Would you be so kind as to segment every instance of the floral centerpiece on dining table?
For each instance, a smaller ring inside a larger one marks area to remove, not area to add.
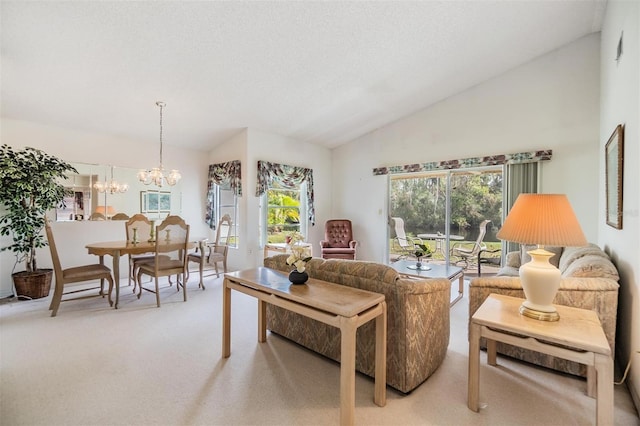
[[[308,255],[308,247],[302,245],[305,239],[301,233],[295,231],[290,234],[287,244],[290,254],[286,261],[287,264],[294,267],[289,276],[290,281],[295,284],[302,284],[308,280],[308,273],[305,271],[307,262],[313,258]]]

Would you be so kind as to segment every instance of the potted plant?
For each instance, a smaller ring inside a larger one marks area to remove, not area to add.
[[[1,248],[0,251],[10,250],[15,253],[16,259],[15,269],[18,264],[25,262],[25,271],[12,273],[17,296],[31,298],[47,297],[50,289],[52,273],[51,269],[37,269],[36,249],[47,246],[47,242],[42,232],[46,222],[46,212],[61,204],[65,195],[65,190],[61,182],[68,172],[78,173],[73,166],[40,150],[28,147],[22,150],[14,150],[5,144],[0,147],[0,206],[0,235],[5,236],[12,235],[12,244]]]

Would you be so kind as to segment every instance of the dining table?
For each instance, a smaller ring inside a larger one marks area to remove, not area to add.
[[[129,254],[134,255],[148,253],[155,253],[156,249],[156,241],[140,241],[135,243],[131,241],[123,240],[118,241],[98,242],[85,245],[89,254],[100,256],[102,258],[106,255],[110,255],[113,260],[113,264],[112,271],[115,284],[115,294],[114,308],[118,309],[120,282],[120,256]],[[186,244],[188,249],[195,248],[198,242],[190,242]],[[177,249],[182,243],[175,243]],[[162,241],[162,244],[166,246],[167,242]]]

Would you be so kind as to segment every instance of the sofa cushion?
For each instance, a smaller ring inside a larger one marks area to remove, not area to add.
[[[601,278],[608,278],[617,281],[619,280],[619,275],[617,270],[611,261],[606,257],[596,254],[589,254],[578,258],[569,264],[562,276],[565,277],[578,277]]]
[[[563,247],[545,246],[544,249],[545,250],[555,254],[549,259],[549,263],[556,267],[560,266],[559,265],[560,259],[563,252]],[[535,250],[537,247],[537,245],[521,245],[521,265],[527,263],[531,261],[531,257],[528,253],[528,251]]]

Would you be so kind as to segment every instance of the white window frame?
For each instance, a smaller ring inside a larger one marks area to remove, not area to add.
[[[287,191],[298,191],[300,196],[300,203],[299,210],[300,218],[299,229],[301,234],[308,238],[308,210],[307,206],[308,202],[307,197],[307,183],[302,183],[297,189],[290,189],[268,188],[266,192],[260,197],[260,209],[261,213],[260,236],[261,247],[264,247],[267,243],[268,214],[269,210],[268,201],[269,192],[273,190],[280,191],[280,190]],[[290,206],[286,208],[291,208]]]
[[[237,249],[239,240],[238,231],[238,222],[237,218],[238,214],[238,197],[231,188],[222,188],[224,186],[213,182],[214,188],[214,197],[215,213],[214,211],[216,227],[224,213],[220,213],[222,208],[233,211],[230,214],[232,222],[231,229],[229,236],[230,241],[226,242],[229,248]],[[223,198],[222,193],[224,191],[234,198],[232,204],[224,203],[222,202]]]

